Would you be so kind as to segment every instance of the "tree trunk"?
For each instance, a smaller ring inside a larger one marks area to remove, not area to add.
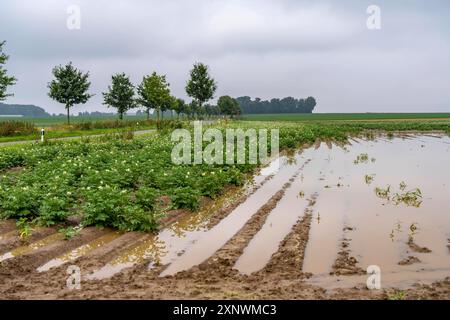
[[[160,109],[158,106],[157,111],[157,123],[159,123],[160,119]]]
[[[122,120],[123,118],[123,112],[119,112],[119,119]]]
[[[151,119],[150,118],[150,108],[147,108],[147,120]]]
[[[67,111],[67,124],[70,125],[70,106],[67,105],[66,107]]]

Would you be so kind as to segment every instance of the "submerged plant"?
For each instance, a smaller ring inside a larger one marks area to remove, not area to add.
[[[387,299],[390,300],[405,300],[405,299],[407,295],[405,291],[400,290],[388,295]]]
[[[420,189],[416,188],[415,190],[409,191],[401,194],[397,193],[393,196],[392,200],[393,200],[395,204],[403,203],[409,206],[419,207],[421,205],[422,201],[422,194]]]
[[[390,200],[390,185],[388,185],[385,189],[377,187],[375,188],[375,192],[377,196],[378,197],[382,199]]]
[[[354,160],[354,164],[367,163],[369,161],[369,157],[367,153],[362,153],[357,156],[356,160]]]
[[[31,236],[33,229],[30,225],[28,219],[24,218],[19,218],[16,223],[16,227],[18,228],[19,236],[22,240],[26,239],[30,236]]]
[[[405,190],[407,186],[405,182],[403,181],[399,184],[400,190],[404,191]]]
[[[390,201],[396,205],[403,203],[408,206],[419,207],[422,203],[422,198],[423,198],[421,190],[418,188],[405,192],[396,192],[391,197],[391,189],[389,185],[386,189],[376,187],[375,190],[377,197]],[[406,188],[406,184],[403,182],[399,184],[402,191]]]
[[[369,185],[373,182],[374,178],[374,177],[373,173],[372,175],[368,175],[366,174],[364,178],[366,184]]]

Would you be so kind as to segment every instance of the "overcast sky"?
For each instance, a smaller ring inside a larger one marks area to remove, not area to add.
[[[108,110],[102,104],[102,92],[106,90],[112,73],[123,72],[129,74],[134,83],[140,82],[143,76],[154,71],[166,74],[174,95],[186,98],[184,88],[192,62],[199,61],[209,64],[213,77],[219,82],[216,97],[222,95],[259,97],[263,99],[288,96],[299,97],[315,96],[318,101],[316,112],[415,112],[450,111],[450,2],[446,0],[417,1],[411,0],[368,1],[230,0],[168,0],[162,1],[128,0],[70,0],[0,0],[0,40],[8,41],[5,50],[10,55],[7,70],[19,80],[11,90],[16,95],[8,99],[7,103],[36,104],[53,113],[64,112],[64,108],[47,96],[47,83],[52,79],[51,70],[53,66],[71,61],[83,71],[91,71],[91,92],[97,94],[87,104],[76,106],[73,112],[88,110]],[[369,30],[365,24],[369,15],[366,11],[371,3],[381,7],[381,30]],[[67,29],[67,8],[71,5],[78,5],[81,11],[81,29],[73,30]]]

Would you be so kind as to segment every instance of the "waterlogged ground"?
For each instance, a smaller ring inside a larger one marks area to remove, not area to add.
[[[245,298],[338,299],[403,297],[410,298],[450,298],[450,172],[447,168],[450,158],[450,138],[435,134],[422,135],[381,136],[375,140],[352,139],[349,144],[319,143],[308,149],[281,157],[255,177],[253,183],[241,188],[233,188],[214,201],[207,204],[197,213],[181,214],[176,221],[152,236],[136,232],[120,233],[106,229],[87,228],[71,240],[64,240],[49,227],[36,230],[26,244],[19,240],[12,221],[4,221],[0,227],[0,286],[3,298]],[[81,271],[81,290],[66,289],[68,265],[77,265]],[[368,266],[381,271],[381,290],[370,290],[366,288]]]

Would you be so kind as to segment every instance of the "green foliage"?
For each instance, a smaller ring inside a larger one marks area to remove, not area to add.
[[[388,294],[387,300],[405,300],[407,296],[407,293],[405,291],[399,290],[391,294]]]
[[[220,113],[224,115],[228,115],[232,117],[241,114],[242,111],[236,99],[232,98],[229,96],[221,96],[218,101],[218,107],[220,111]]]
[[[190,78],[186,85],[186,93],[196,101],[198,107],[202,108],[202,105],[214,97],[214,94],[217,88],[217,85],[215,81],[209,74],[208,66],[202,63],[195,63],[192,70],[190,72]]]
[[[291,114],[295,113],[300,114],[311,114],[314,109],[316,105],[316,101],[314,97],[309,97],[306,99],[298,99],[291,97],[286,97],[281,99],[277,98],[274,98],[269,101],[267,100],[261,100],[260,98],[256,98],[253,100],[248,96],[243,96],[236,99],[245,114]]]
[[[147,117],[149,117],[149,110],[153,108],[157,110],[157,119],[159,123],[160,117],[160,111],[167,109],[167,101],[171,99],[169,85],[166,80],[166,75],[158,75],[155,71],[149,76],[145,76],[140,84],[137,89],[138,95],[138,103],[144,107],[145,107],[147,113]]]
[[[106,129],[132,128],[146,127],[154,125],[154,120],[144,120],[140,121],[124,120],[121,121],[117,120],[103,120],[101,121],[86,121],[78,123],[72,125],[72,128],[76,130],[83,130]]]
[[[171,196],[171,200],[172,204],[175,209],[182,208],[190,209],[191,210],[195,210],[199,208],[200,203],[200,199],[201,193],[197,190],[193,190],[187,186],[182,188],[178,188],[174,190]]]
[[[69,227],[65,228],[62,228],[57,231],[62,234],[65,240],[69,240],[73,238],[74,237],[79,235],[81,231],[81,227]]]
[[[421,190],[417,187],[416,189],[402,193],[395,193],[392,199],[396,205],[397,204],[403,203],[408,206],[419,207],[422,203],[422,198],[423,198]]]
[[[89,76],[89,72],[83,73],[74,67],[70,61],[66,66],[58,66],[53,69],[52,72],[55,79],[48,84],[49,91],[48,96],[60,103],[64,104],[67,111],[67,121],[70,125],[70,108],[77,104],[85,104],[92,96],[88,91],[91,83],[88,80]]]
[[[20,239],[26,239],[30,236],[31,236],[33,229],[26,218],[21,218],[16,221],[16,227],[17,227]]]
[[[184,100],[179,98],[177,98],[173,106],[173,110],[177,113],[177,119],[179,119],[181,113],[187,113],[186,106],[186,104]]]
[[[7,93],[7,91],[8,87],[14,85],[16,82],[16,78],[11,76],[7,76],[7,71],[3,66],[9,58],[10,57],[3,52],[3,47],[5,43],[5,41],[2,42],[0,42],[0,101],[6,100],[6,97],[14,95]]]
[[[136,106],[136,102],[134,98],[135,93],[134,91],[134,87],[129,78],[125,73],[119,73],[112,76],[112,85],[108,86],[108,91],[103,93],[104,100],[103,104],[117,109],[119,117],[122,121],[123,118],[123,114]]]
[[[422,203],[422,198],[423,198],[421,190],[418,188],[408,191],[404,191],[407,187],[405,183],[401,182],[399,186],[402,192],[397,192],[391,195],[391,187],[389,186],[385,189],[377,187],[375,189],[376,196],[380,198],[388,201],[392,201],[396,206],[402,203],[408,206],[419,207]]]

